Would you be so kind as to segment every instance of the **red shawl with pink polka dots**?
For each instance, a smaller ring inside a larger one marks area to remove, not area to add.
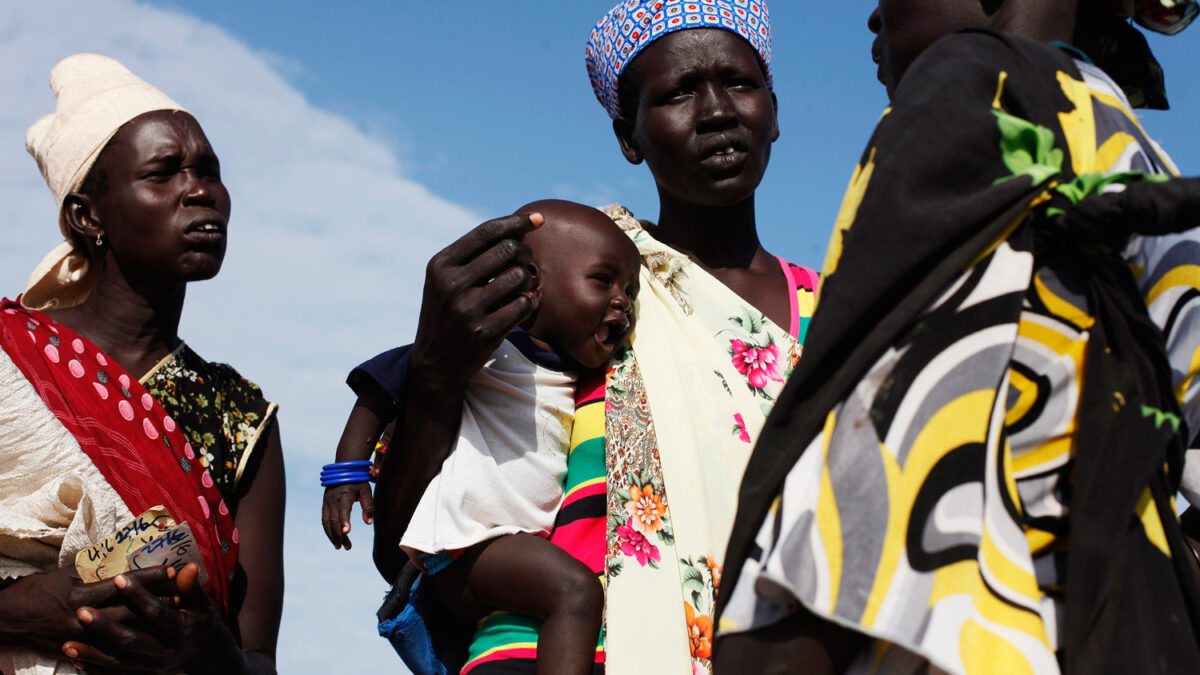
[[[237,564],[238,534],[229,510],[208,472],[199,464],[182,431],[158,401],[134,377],[85,338],[39,312],[23,308],[16,302],[6,299],[0,301],[0,346],[31,384],[51,412],[77,440],[81,448],[135,515],[157,505],[165,505],[176,522],[188,522],[200,549],[208,577],[204,590],[214,599],[224,615],[228,610],[230,578]]]

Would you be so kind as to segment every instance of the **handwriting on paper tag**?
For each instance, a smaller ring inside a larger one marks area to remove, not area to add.
[[[130,570],[127,560],[129,554],[147,545],[162,533],[176,527],[176,523],[168,512],[165,506],[157,505],[124,523],[102,541],[88,548],[81,550],[76,556],[76,569],[83,581],[92,582],[110,578]]]
[[[167,530],[142,547],[128,554],[127,559],[129,570],[164,565],[170,566],[179,571],[190,562],[196,563],[200,568],[199,583],[202,585],[207,582],[207,576],[199,550],[188,523],[184,522],[171,529]]]

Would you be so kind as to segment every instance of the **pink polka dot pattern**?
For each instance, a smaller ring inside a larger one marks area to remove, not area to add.
[[[147,485],[136,485],[130,488],[143,491],[157,487],[163,489],[159,502],[169,505],[194,524],[204,522],[202,529],[196,532],[206,562],[228,570],[236,559],[236,546],[231,546],[230,539],[237,541],[229,508],[222,498],[214,476],[206,471],[194,472],[187,458],[196,460],[196,451],[191,447],[181,426],[139,381],[110,360],[92,344],[66,326],[55,326],[51,320],[40,321],[41,315],[10,306],[0,307],[0,329],[8,340],[23,331],[28,335],[32,346],[21,346],[32,354],[36,377],[54,379],[71,409],[64,412],[51,408],[72,433],[89,433],[93,431],[88,425],[97,421],[98,455],[89,454],[104,474],[131,461],[123,451],[121,460],[110,460],[112,446],[104,441],[119,435],[136,445],[134,462],[153,467],[155,478]],[[135,427],[140,427],[146,438],[157,443],[150,446],[136,434]],[[178,477],[168,472],[173,465],[183,466]],[[114,419],[114,412],[132,426],[125,427]],[[196,495],[197,502],[189,502],[183,495]],[[84,426],[78,431],[69,425],[74,421]],[[197,503],[200,507],[187,509],[184,505]],[[64,371],[69,372],[73,378],[65,378]],[[186,475],[187,484],[178,483]],[[219,583],[214,589],[220,593]]]
[[[239,532],[236,526],[233,530],[232,535],[232,540],[235,544],[239,543]]]

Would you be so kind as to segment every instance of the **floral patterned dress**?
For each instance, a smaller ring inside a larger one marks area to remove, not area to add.
[[[803,337],[814,306],[817,277],[812,270],[779,261],[792,298],[790,326],[781,328],[679,252],[659,242],[625,209],[610,206],[606,212],[632,237],[643,257],[637,327],[631,346],[615,359],[608,379],[606,431],[608,528],[606,558],[607,603],[606,644],[608,672],[702,673],[711,671],[714,603],[725,549],[736,507],[739,482],[754,441],[783,384],[801,354]]]
[[[186,460],[200,463],[234,511],[240,494],[237,489],[240,480],[248,468],[258,441],[278,408],[277,404],[266,400],[258,386],[242,377],[230,365],[205,361],[183,343],[139,380],[154,398],[159,401],[185,431],[194,455]]]

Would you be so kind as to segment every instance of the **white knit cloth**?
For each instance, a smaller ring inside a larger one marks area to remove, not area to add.
[[[7,354],[0,349],[0,578],[12,578],[73,565],[77,552],[100,541],[133,516],[118,494],[110,487],[77,442],[44,403]],[[79,672],[68,662],[42,656],[26,650],[0,648],[0,672],[27,675]]]

